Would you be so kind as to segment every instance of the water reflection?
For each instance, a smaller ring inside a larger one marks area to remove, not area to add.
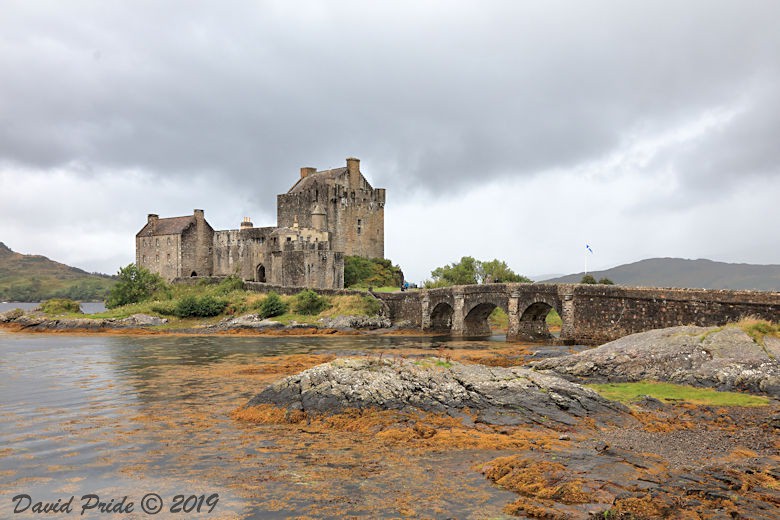
[[[492,454],[476,452],[408,453],[346,433],[335,441],[285,427],[249,425],[233,421],[228,414],[276,376],[271,368],[282,365],[294,373],[304,355],[325,356],[379,352],[423,355],[465,347],[484,349],[506,345],[501,341],[472,342],[452,339],[374,336],[303,337],[62,336],[0,333],[0,466],[0,517],[7,517],[11,495],[33,489],[55,496],[101,491],[127,494],[155,487],[161,495],[188,492],[218,490],[224,498],[217,512],[202,518],[285,518],[292,515],[308,515],[314,518],[338,518],[348,515],[370,518],[397,518],[404,511],[433,518],[501,518],[501,509],[513,496],[488,484],[472,467],[474,463],[491,459]]]

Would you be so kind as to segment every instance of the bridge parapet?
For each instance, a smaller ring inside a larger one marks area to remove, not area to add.
[[[780,292],[632,287],[576,284],[491,284],[459,286],[403,293],[377,294],[384,302],[389,316],[394,322],[405,321],[420,329],[465,336],[485,335],[490,333],[487,318],[495,307],[501,307],[509,315],[508,340],[552,340],[544,319],[551,308],[555,309],[563,320],[559,343],[596,344],[613,340],[626,335],[651,329],[690,324],[705,326],[722,325],[749,316],[780,322]]]

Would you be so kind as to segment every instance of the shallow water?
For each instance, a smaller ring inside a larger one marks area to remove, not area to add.
[[[163,500],[164,510],[153,518],[394,518],[404,516],[434,518],[503,518],[502,507],[515,496],[490,484],[472,466],[490,460],[497,452],[459,451],[421,453],[377,444],[356,434],[344,433],[335,442],[301,428],[247,424],[233,420],[228,415],[278,375],[263,375],[263,363],[278,359],[294,362],[290,354],[353,354],[418,350],[422,353],[466,345],[487,350],[504,342],[464,343],[442,339],[369,336],[312,337],[279,337],[75,336],[0,333],[0,506],[0,518],[37,517],[30,512],[12,515],[12,496],[28,493],[35,501],[74,497],[74,514],[48,514],[52,519],[79,516],[82,495],[95,492],[103,502],[127,496],[134,504],[134,513],[117,515],[123,518],[152,518],[138,511],[144,494],[155,491]],[[218,493],[218,503],[212,512],[169,514],[170,505],[177,494],[207,498]],[[117,517],[89,511],[82,518]]]
[[[0,302],[0,313],[17,308],[25,310],[32,310],[39,306],[41,302]],[[105,312],[106,308],[104,302],[81,302],[80,305],[81,311],[85,314],[92,314]]]

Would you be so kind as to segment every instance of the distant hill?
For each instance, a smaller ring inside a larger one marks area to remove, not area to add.
[[[607,270],[588,273],[597,279],[607,277],[618,285],[638,286],[704,288],[715,289],[752,289],[774,291],[780,291],[780,265],[733,264],[702,259],[693,260],[674,258],[653,258],[618,266]],[[545,280],[546,282],[569,283],[576,283],[580,281],[584,273],[579,273]]]
[[[0,301],[34,302],[56,297],[66,297],[83,301],[92,301],[103,300],[107,292],[115,282],[111,276],[99,274],[90,274],[80,269],[56,262],[39,255],[26,255],[14,252],[0,241]]]

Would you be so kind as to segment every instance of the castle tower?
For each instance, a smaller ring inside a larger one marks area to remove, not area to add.
[[[299,179],[288,192],[277,196],[277,222],[279,227],[293,228],[296,222],[301,227],[330,231],[331,249],[348,255],[378,258],[384,258],[384,209],[386,194],[383,188],[374,189],[360,171],[360,159],[351,157],[346,159],[346,166],[322,171],[309,167],[301,168]]]

